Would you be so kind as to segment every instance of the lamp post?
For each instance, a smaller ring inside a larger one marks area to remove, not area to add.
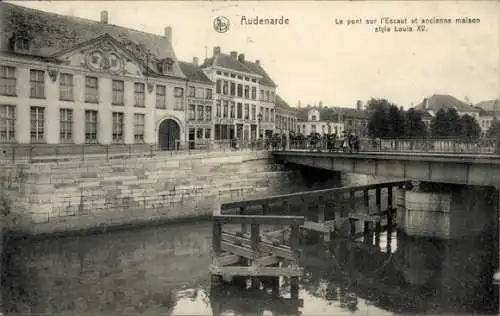
[[[259,139],[263,138],[261,136],[261,123],[263,116],[261,112],[259,112],[258,116],[257,114],[258,123],[258,127]]]

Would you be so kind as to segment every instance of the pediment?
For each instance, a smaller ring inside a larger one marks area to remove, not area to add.
[[[81,67],[94,72],[107,73],[114,75],[131,75],[142,76],[146,68],[141,61],[127,51],[122,45],[106,33],[104,36],[79,44],[71,48],[59,53],[54,56],[65,64],[70,66]]]

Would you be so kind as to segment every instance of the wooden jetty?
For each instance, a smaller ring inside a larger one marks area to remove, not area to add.
[[[394,206],[394,188],[401,188],[410,183],[405,180],[357,186],[353,186],[288,194],[259,199],[227,203],[215,206],[213,217],[213,261],[209,269],[213,277],[213,282],[236,281],[246,288],[246,280],[250,278],[252,288],[258,289],[265,284],[270,284],[274,292],[279,292],[279,277],[289,277],[291,298],[298,298],[299,278],[303,273],[303,268],[299,266],[300,253],[299,248],[300,231],[315,232],[323,236],[323,240],[327,242],[338,236],[354,238],[376,232],[380,232],[384,220],[387,227],[391,227],[396,210]],[[382,190],[386,191],[387,203],[382,203]],[[364,224],[362,232],[357,232],[357,228],[359,222]],[[275,229],[270,231],[265,229],[266,225]],[[370,203],[372,197],[371,190],[375,199],[374,203]],[[234,229],[235,225],[239,228],[239,231]],[[223,229],[231,226],[233,229]]]

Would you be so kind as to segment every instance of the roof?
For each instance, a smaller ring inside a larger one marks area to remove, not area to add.
[[[494,100],[489,100],[480,102],[475,106],[488,111],[500,111],[500,99],[496,99]]]
[[[427,99],[428,103],[427,110],[431,110],[437,113],[441,109],[446,110],[450,108],[455,108],[459,112],[478,112],[479,110],[473,106],[450,95],[440,94],[435,94],[428,98]],[[424,104],[425,99],[414,108],[419,109],[424,109],[423,103]]]
[[[323,121],[337,121],[338,114],[339,115],[345,118],[365,119],[369,119],[369,113],[364,110],[358,110],[354,108],[342,107],[324,107],[320,108],[316,107],[304,107],[298,109],[297,116],[298,120],[307,121],[308,116],[308,112],[313,109],[319,110],[320,120]]]
[[[177,60],[170,39],[163,36],[139,31],[115,25],[78,17],[68,16],[37,10],[0,1],[0,16],[2,32],[7,35],[0,39],[2,41],[0,48],[9,47],[8,42],[13,36],[21,36],[30,38],[30,55],[48,57],[99,37],[108,34],[134,55],[154,69],[154,65],[160,60],[169,58],[175,61]],[[179,67],[174,65],[174,76],[184,77]]]
[[[260,62],[258,63],[245,60],[242,61],[230,55],[223,53],[216,53],[213,57],[205,59],[205,60],[201,66],[201,68],[216,67],[220,67],[246,73],[260,76],[260,79],[258,80],[259,84],[271,87],[275,87],[277,86],[260,64]]]
[[[276,98],[275,107],[277,108],[295,110],[283,99],[277,94],[276,93]]]
[[[213,84],[213,81],[212,81],[208,78],[200,67],[192,63],[188,62],[184,62],[180,61],[179,65],[182,71],[186,76],[189,80],[200,82],[202,83]]]

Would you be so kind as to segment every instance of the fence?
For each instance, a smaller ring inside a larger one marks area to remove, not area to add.
[[[268,139],[257,140],[246,142],[231,140],[203,141],[177,141],[169,146],[162,147],[157,144],[111,144],[107,145],[99,144],[1,144],[1,151],[0,162],[8,163],[13,162],[39,162],[73,160],[77,159],[81,161],[95,159],[126,159],[136,157],[153,157],[157,155],[165,155],[192,154],[210,152],[230,151],[241,150],[245,151],[258,150],[264,150],[268,149]]]
[[[495,139],[475,138],[477,139],[435,138],[392,138],[372,139],[364,138],[359,140],[359,151],[370,152],[422,152],[468,154],[500,154],[500,144],[499,140]],[[325,139],[320,139],[317,143],[312,143],[308,140],[290,140],[290,150],[330,151],[356,151],[355,146],[349,147],[343,147],[344,140],[338,138],[333,142],[329,142]]]

